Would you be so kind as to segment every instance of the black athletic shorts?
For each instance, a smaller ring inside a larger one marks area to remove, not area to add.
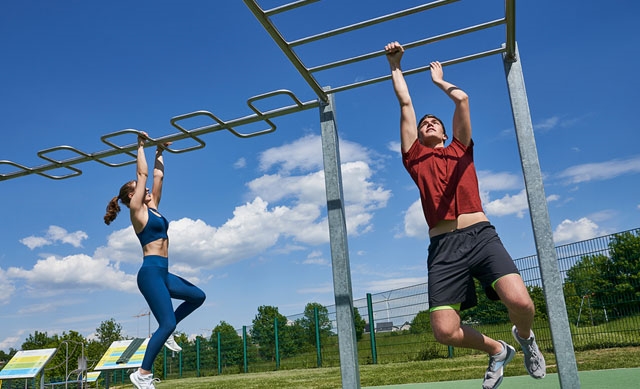
[[[460,303],[460,310],[468,309],[477,305],[477,296],[475,290],[474,278],[478,279],[483,287],[488,298],[492,300],[500,300],[493,287],[493,283],[503,276],[510,274],[520,274],[512,259],[504,247],[493,226],[488,222],[480,222],[468,227],[432,237],[428,251],[428,289],[430,309],[443,306],[455,306]]]

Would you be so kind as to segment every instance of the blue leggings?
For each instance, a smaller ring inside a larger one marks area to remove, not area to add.
[[[142,266],[137,275],[137,283],[140,291],[144,297],[159,326],[149,340],[143,360],[141,368],[148,371],[152,370],[154,360],[161,350],[165,342],[175,330],[177,324],[204,303],[206,296],[202,290],[182,278],[168,272],[168,258],[154,255],[144,256]],[[184,300],[174,312],[171,298]]]

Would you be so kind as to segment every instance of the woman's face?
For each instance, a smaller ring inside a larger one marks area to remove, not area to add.
[[[147,204],[150,200],[151,202],[152,197],[151,190],[150,192],[149,188],[145,188],[144,203]],[[131,199],[132,198],[134,193],[137,186],[137,181],[132,181],[131,185],[131,189],[128,195],[129,199]]]

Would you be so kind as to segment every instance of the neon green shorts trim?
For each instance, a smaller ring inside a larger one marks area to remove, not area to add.
[[[509,275],[514,274],[521,275],[518,273],[509,273],[511,274],[506,274],[500,277],[493,282],[492,281],[491,286],[495,291],[495,286],[498,281],[504,277]]]
[[[434,312],[434,311],[451,309],[452,310],[460,311],[461,305],[460,303],[456,303],[458,304],[445,305],[433,307],[429,309],[429,312]]]

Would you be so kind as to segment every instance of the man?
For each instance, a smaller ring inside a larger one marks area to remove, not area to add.
[[[443,70],[440,62],[431,62],[430,67],[432,80],[455,104],[452,129],[453,139],[448,146],[443,145],[448,138],[443,122],[430,113],[417,121],[409,91],[400,66],[404,50],[397,41],[384,46],[390,67],[394,90],[400,104],[401,113],[400,130],[403,163],[419,189],[423,211],[429,228],[430,243],[428,251],[428,288],[431,326],[437,341],[446,345],[476,349],[489,353],[489,364],[484,377],[483,388],[497,388],[503,380],[503,367],[515,356],[515,349],[501,340],[495,340],[468,326],[461,325],[460,311],[477,305],[474,277],[480,281],[490,299],[503,301],[508,310],[510,319],[513,323],[512,334],[521,345],[525,356],[525,366],[532,378],[544,378],[546,370],[545,361],[538,348],[531,328],[535,312],[534,305],[516,267],[482,209],[473,157],[473,145],[468,96],[464,91],[443,79]]]

